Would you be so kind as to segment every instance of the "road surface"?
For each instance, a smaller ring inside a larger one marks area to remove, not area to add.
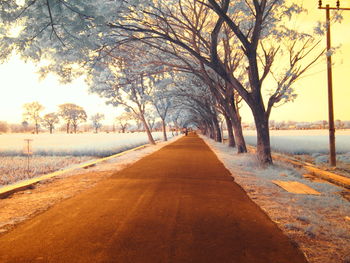
[[[173,262],[178,263],[192,262],[229,263],[303,263],[307,262],[301,253],[255,203],[251,201],[241,187],[235,183],[228,170],[224,167],[206,144],[196,134],[184,137],[139,161],[100,183],[95,187],[56,205],[47,211],[18,226],[12,231],[0,237],[0,262],[66,262],[161,263]]]

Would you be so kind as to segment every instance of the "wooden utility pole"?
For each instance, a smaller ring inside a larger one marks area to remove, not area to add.
[[[319,9],[323,9],[326,10],[326,18],[327,40],[327,67],[328,89],[328,96],[329,118],[329,138],[330,156],[329,161],[331,166],[336,166],[336,157],[335,140],[335,136],[334,113],[333,98],[332,71],[331,47],[331,30],[330,23],[331,25],[330,16],[330,10],[350,10],[350,8],[340,8],[340,1],[338,0],[336,3],[336,7],[331,7],[328,4],[324,7],[321,0],[319,0]]]

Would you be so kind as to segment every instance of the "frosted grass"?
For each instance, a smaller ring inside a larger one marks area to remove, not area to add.
[[[101,133],[97,134],[91,133],[86,133],[82,134],[37,134],[4,134],[0,135],[0,156],[21,156],[25,150],[25,139],[32,139],[32,151],[34,156],[88,156],[103,157],[111,155],[148,143],[148,138],[146,133]],[[162,140],[163,137],[162,132],[154,132],[153,135],[155,140]],[[171,133],[167,135],[171,138]]]
[[[328,130],[281,130],[279,131],[271,131],[270,137],[272,149],[275,151],[292,154],[299,155],[305,154],[312,155],[316,158],[318,154],[327,154],[329,151]],[[336,150],[338,154],[343,154],[350,155],[350,131],[336,131]],[[244,131],[246,143],[251,145],[256,146],[256,135],[255,131]],[[350,161],[348,156],[344,156],[344,161]]]
[[[31,178],[63,169],[94,159],[119,153],[148,143],[148,138],[146,133],[101,133],[97,134],[91,133],[86,133],[82,134],[4,134],[0,135],[0,186],[10,184],[22,180]],[[32,139],[32,148],[33,156],[30,156],[29,171],[27,165],[27,158],[24,154],[26,144],[25,139]],[[162,140],[163,136],[162,132],[155,132],[153,135],[155,140]],[[171,133],[167,137],[169,138],[173,137]]]
[[[86,156],[38,156],[30,157],[29,162],[29,170],[28,167],[28,162],[27,157],[23,156],[0,156],[0,186],[10,184],[23,180],[28,179],[41,175],[46,174],[81,163],[88,161],[92,159],[92,157]]]

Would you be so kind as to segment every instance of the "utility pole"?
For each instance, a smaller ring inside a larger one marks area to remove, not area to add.
[[[324,7],[322,4],[322,0],[319,0],[318,4],[320,9],[326,10],[326,18],[327,40],[327,67],[328,89],[328,96],[329,118],[329,139],[330,155],[330,159],[329,161],[331,166],[336,166],[336,161],[335,138],[335,133],[334,116],[333,97],[332,74],[332,70],[331,47],[331,38],[330,15],[330,10],[350,10],[350,8],[341,8],[339,0],[336,1],[336,7],[332,7],[328,4]]]

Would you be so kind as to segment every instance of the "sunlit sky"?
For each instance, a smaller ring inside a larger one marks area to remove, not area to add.
[[[84,107],[88,115],[98,113],[104,113],[106,117],[105,123],[112,123],[113,119],[119,114],[116,108],[105,105],[105,101],[94,94],[88,94],[88,88],[81,78],[68,85],[60,85],[56,78],[52,75],[44,80],[40,81],[35,73],[37,70],[33,64],[20,61],[17,57],[13,57],[8,62],[0,66],[0,90],[1,94],[0,113],[0,120],[15,123],[21,122],[23,110],[22,104],[38,100],[46,109],[43,113],[56,112],[58,104],[69,103],[74,103]],[[328,120],[326,64],[322,62],[316,66],[302,79],[296,84],[298,96],[295,101],[272,110],[271,119],[279,121],[285,120],[302,121]],[[349,79],[350,71],[350,11],[344,11],[343,15],[344,19],[341,24],[332,25],[332,45],[337,46],[341,43],[341,47],[333,57],[333,77],[335,112],[335,119],[350,120],[350,83]],[[308,10],[308,14],[295,20],[295,26],[308,26],[317,20],[324,21],[326,11],[317,9],[317,0],[301,1]],[[252,122],[253,118],[248,108],[244,106],[241,112],[243,122]],[[350,7],[350,0],[344,0],[340,3],[345,7]],[[322,2],[335,5],[336,0]],[[324,38],[324,46],[326,41]]]

